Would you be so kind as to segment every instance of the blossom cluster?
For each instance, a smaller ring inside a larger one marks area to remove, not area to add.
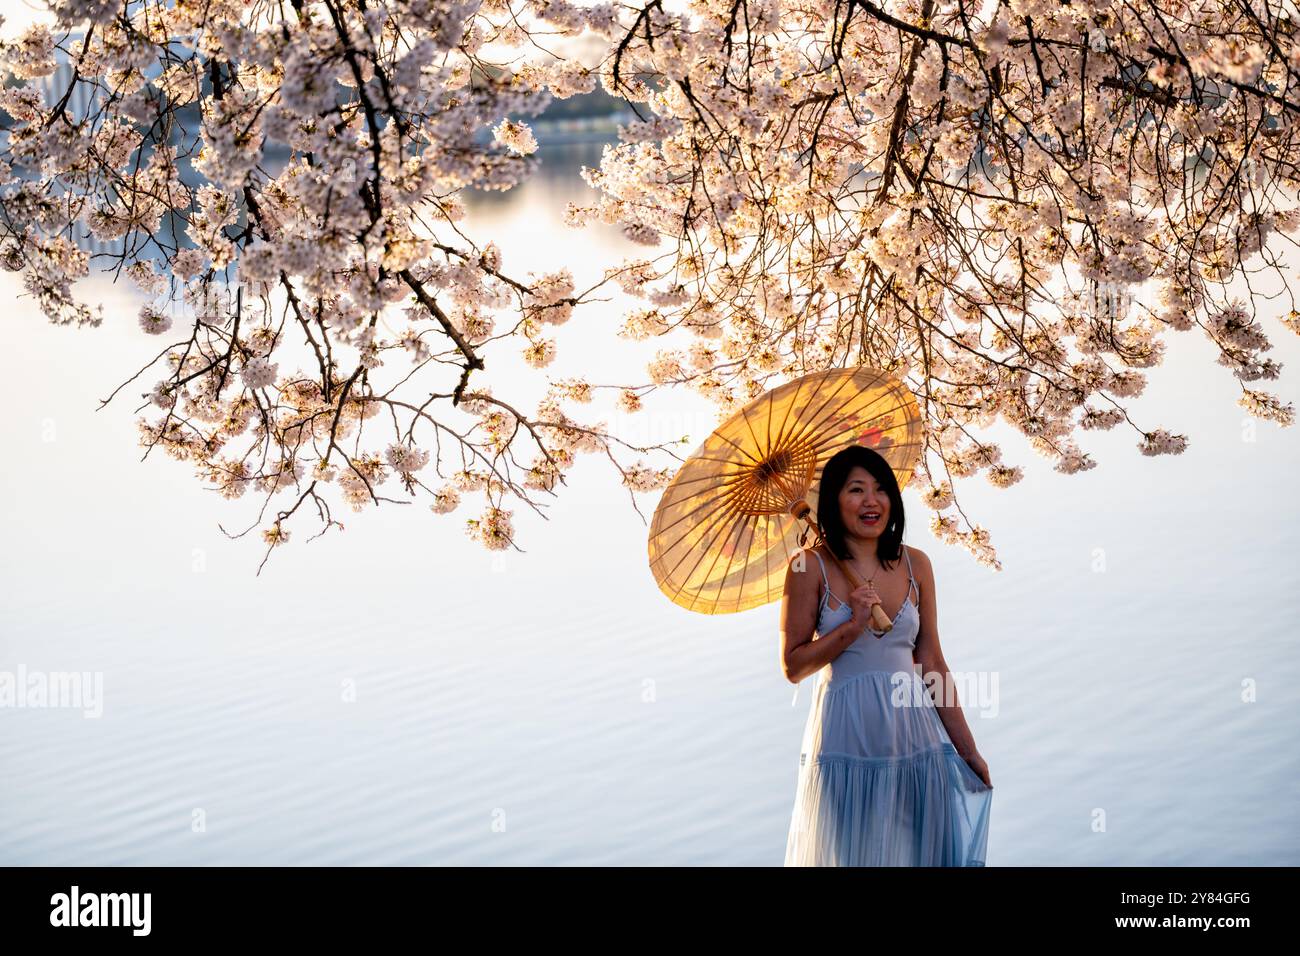
[[[997,567],[988,535],[963,514],[953,480],[981,473],[996,487],[1014,486],[1024,474],[977,435],[1000,419],[1064,475],[1090,471],[1097,463],[1075,439],[1089,430],[1131,427],[1142,455],[1179,454],[1189,436],[1135,421],[1124,402],[1144,391],[1147,370],[1162,363],[1170,334],[1197,329],[1215,345],[1218,362],[1242,384],[1241,408],[1285,426],[1293,423],[1293,405],[1247,384],[1279,376],[1253,294],[1265,275],[1269,303],[1288,280],[1276,250],[1291,245],[1300,219],[1300,25],[1293,8],[1223,0],[1008,0],[995,4],[939,0],[822,4],[791,0],[690,0],[684,11],[657,3],[635,4],[635,22],[601,64],[600,82],[636,107],[637,117],[585,175],[597,196],[565,213],[570,225],[607,222],[660,256],[628,258],[619,284],[646,303],[626,317],[620,335],[661,342],[647,366],[648,384],[690,387],[728,411],[792,375],[838,366],[868,365],[896,373],[916,394],[924,417],[925,445],[916,468],[925,502],[936,510],[936,532]],[[1282,324],[1300,333],[1294,311]]]
[[[137,375],[148,414],[138,422],[142,444],[190,464],[197,476],[225,499],[260,496],[261,537],[268,550],[290,542],[293,522],[318,517],[327,531],[338,503],[359,511],[405,496],[427,495],[433,515],[476,508],[465,529],[491,550],[513,546],[512,500],[537,509],[536,492],[553,494],[581,453],[601,450],[637,491],[664,486],[666,471],[620,460],[621,442],[566,407],[592,401],[590,388],[568,381],[529,402],[493,392],[488,377],[497,357],[521,354],[536,369],[556,362],[555,327],[568,323],[596,289],[578,293],[570,270],[517,277],[495,244],[466,239],[464,189],[509,190],[530,173],[539,144],[527,121],[553,100],[592,91],[598,80],[592,68],[543,49],[556,35],[614,37],[621,21],[616,6],[506,0],[330,0],[189,2],[52,0],[55,23],[0,37],[0,107],[7,121],[0,149],[0,265],[15,272],[53,323],[98,326],[103,309],[78,300],[72,284],[90,272],[79,238],[110,244],[106,258],[140,290],[138,326],[156,360]]]

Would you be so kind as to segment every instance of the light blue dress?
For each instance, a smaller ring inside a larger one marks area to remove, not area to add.
[[[931,697],[912,661],[921,617],[912,593],[917,590],[907,549],[909,594],[891,629],[881,637],[872,627],[819,672],[801,747],[796,795],[785,855],[785,866],[984,866],[992,792],[956,751]],[[850,607],[831,593],[820,553],[814,551],[824,579],[817,630],[823,636],[851,617]],[[829,598],[834,597],[838,606],[830,609]]]

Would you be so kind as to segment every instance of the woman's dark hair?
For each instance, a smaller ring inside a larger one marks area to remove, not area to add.
[[[886,459],[877,452],[864,446],[855,444],[840,450],[825,463],[818,485],[817,520],[826,544],[832,552],[843,561],[853,558],[846,546],[846,532],[840,511],[839,494],[847,482],[851,471],[856,465],[865,468],[876,480],[889,497],[890,504],[888,524],[878,539],[877,558],[883,569],[888,563],[902,559],[902,541],[905,524],[904,507],[896,476]]]

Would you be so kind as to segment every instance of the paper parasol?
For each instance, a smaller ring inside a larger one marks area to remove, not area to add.
[[[815,527],[816,489],[824,463],[841,449],[857,443],[879,452],[893,468],[901,489],[909,481],[920,450],[922,433],[919,409],[910,391],[893,376],[866,366],[812,373],[768,391],[728,418],[689,456],[663,494],[653,518],[648,546],[650,568],[661,590],[677,605],[705,614],[736,613],[782,598],[787,565]],[[887,630],[891,623],[878,603],[872,609],[877,630]],[[840,568],[856,589],[861,581],[842,562]]]

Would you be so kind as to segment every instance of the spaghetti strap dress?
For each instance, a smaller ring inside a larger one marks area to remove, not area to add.
[[[921,617],[912,593],[918,591],[905,547],[909,577],[908,596],[891,629],[882,636],[871,627],[818,673],[800,752],[796,794],[785,854],[785,866],[985,866],[992,791],[955,750],[930,693],[912,662]],[[814,550],[824,578],[817,630],[823,636],[852,617],[850,606],[831,593],[822,557]]]

